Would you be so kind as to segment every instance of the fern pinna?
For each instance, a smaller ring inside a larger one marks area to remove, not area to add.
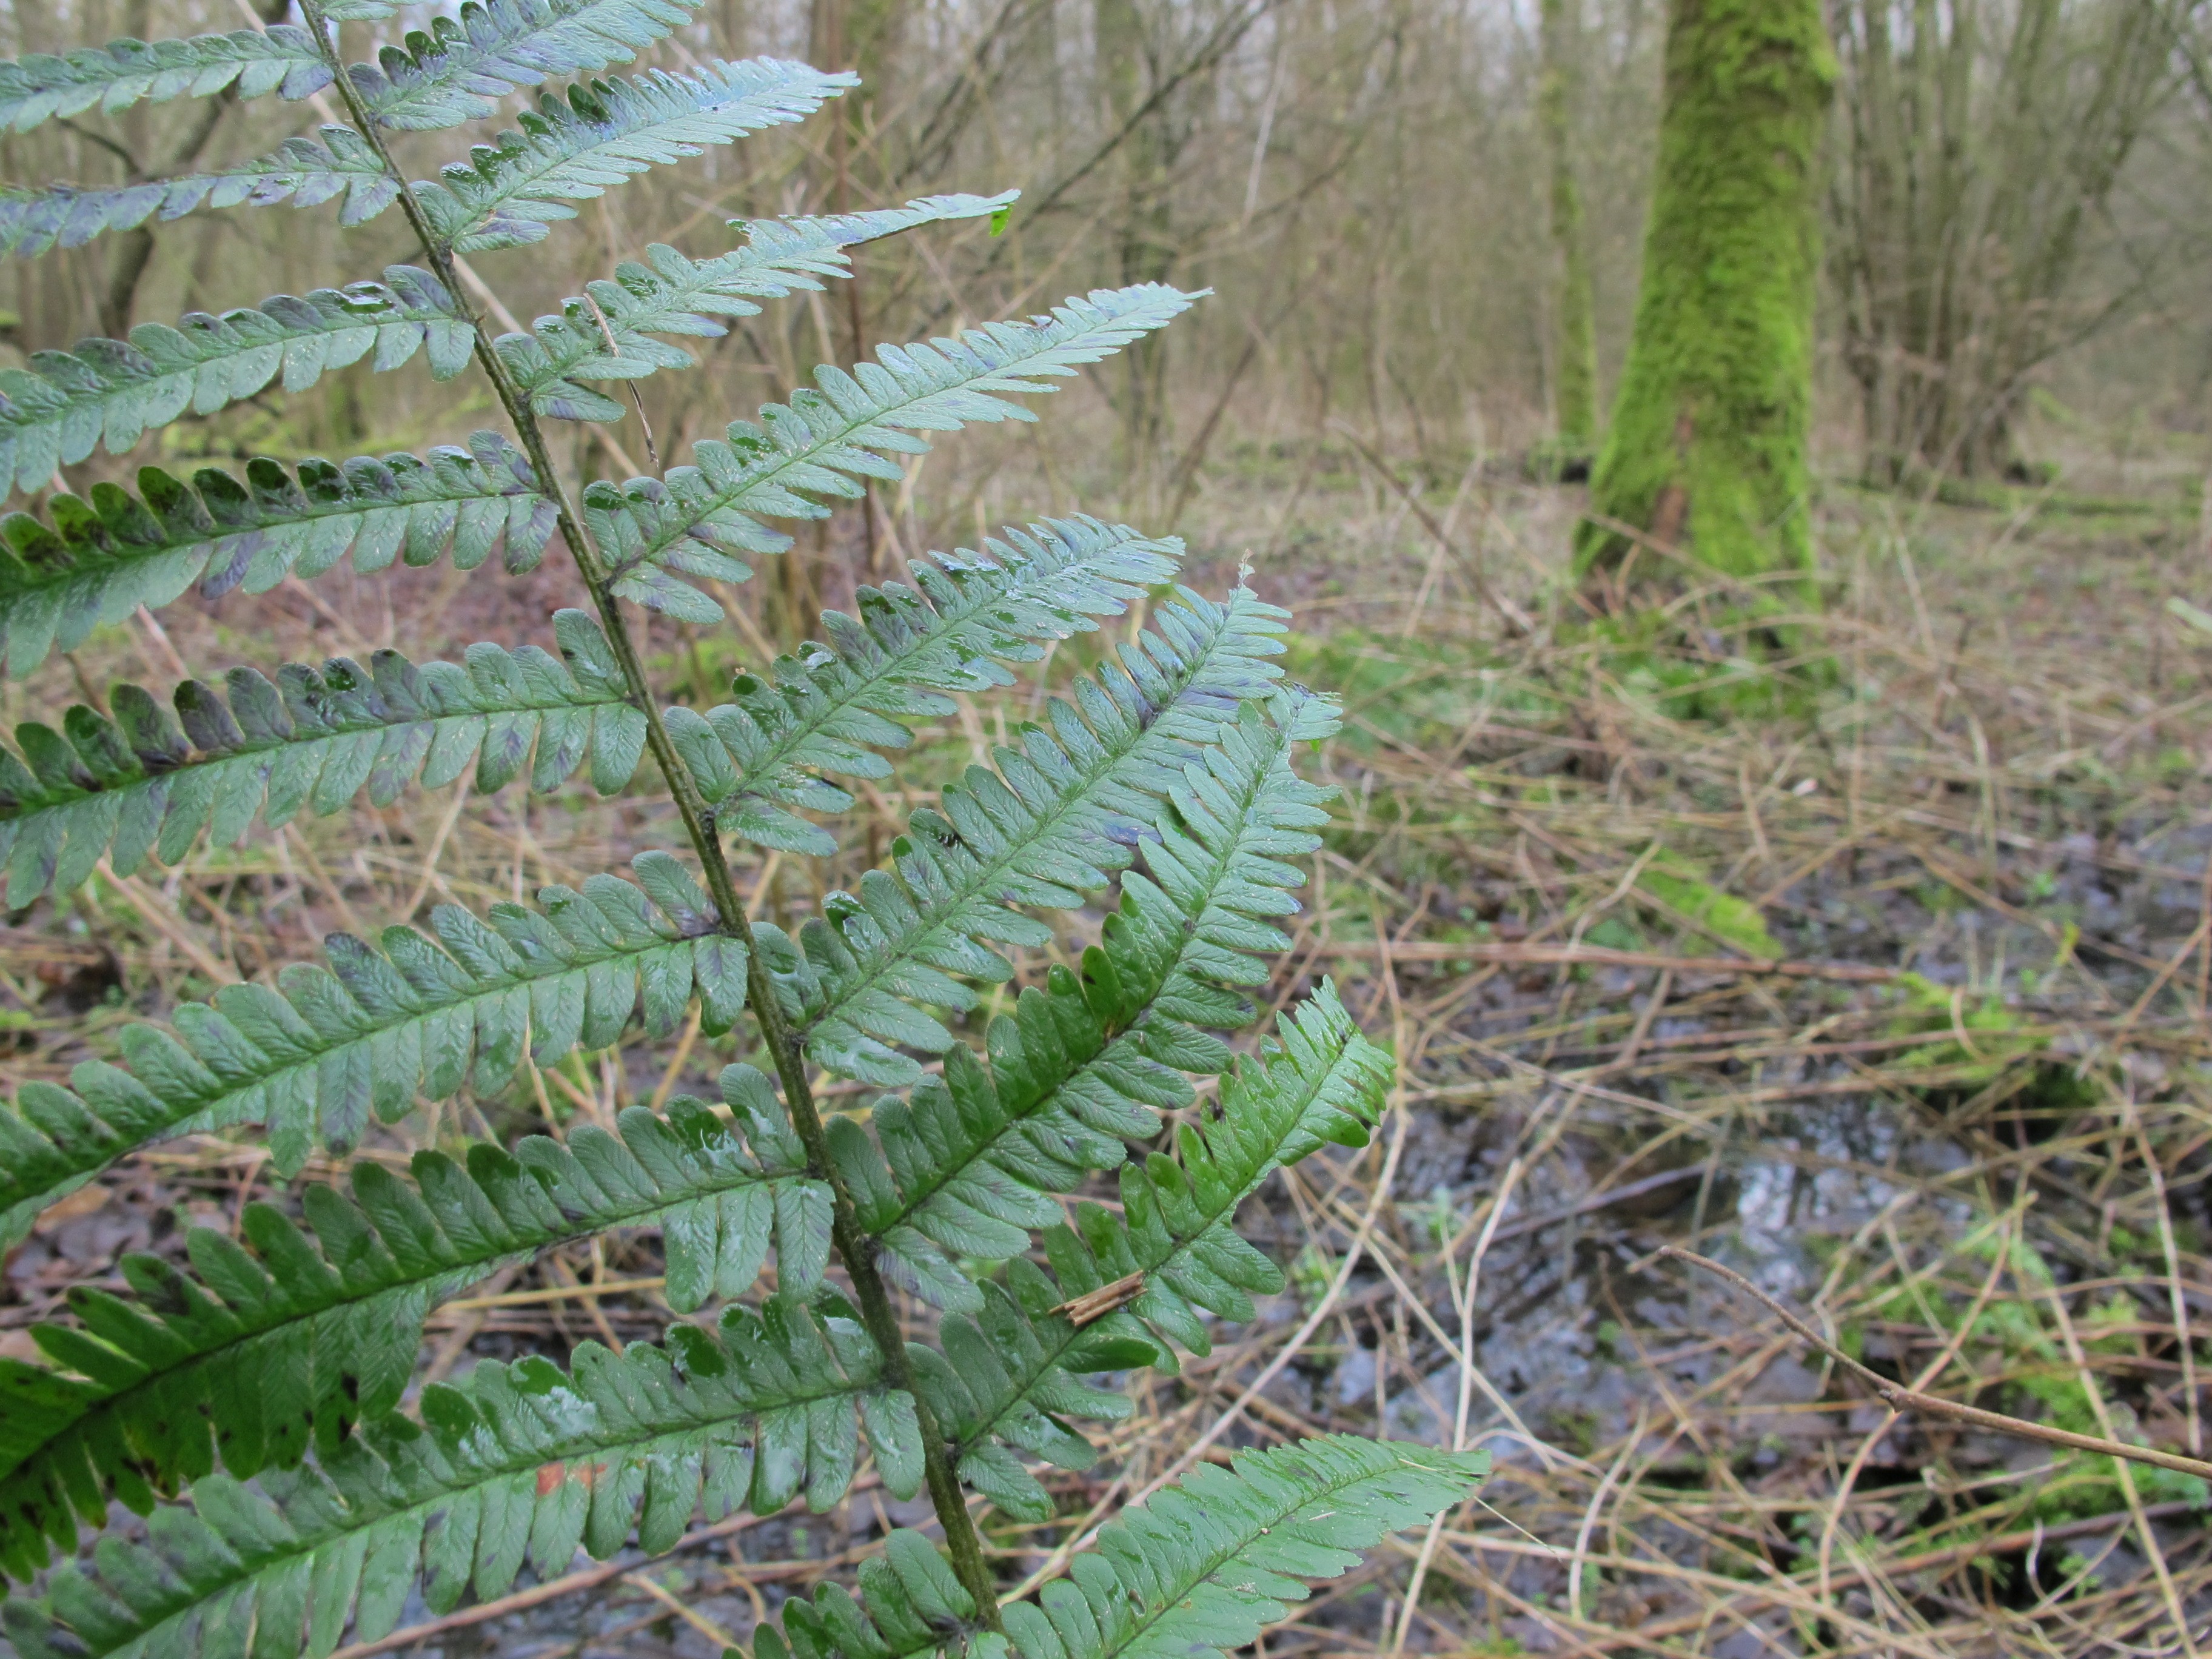
[[[31,1332],[40,1358],[0,1358],[0,1570],[21,1584],[0,1616],[26,1659],[284,1659],[387,1636],[416,1590],[434,1612],[629,1547],[669,1549],[697,1516],[840,1503],[866,1464],[894,1496],[929,1495],[938,1535],[893,1531],[848,1591],[828,1585],[757,1633],[760,1656],[963,1653],[1054,1659],[1235,1649],[1384,1534],[1457,1504],[1485,1471],[1481,1456],[1332,1437],[1205,1466],[1102,1528],[1036,1594],[1005,1604],[968,1495],[1019,1522],[1054,1518],[1041,1464],[1080,1471],[1100,1455],[1079,1425],[1129,1414],[1111,1374],[1177,1366],[1284,1279],[1234,1229],[1240,1203],[1324,1142],[1364,1145],[1392,1070],[1324,982],[1240,1059],[1327,797],[1291,769],[1293,752],[1335,729],[1332,702],[1281,678],[1283,614],[1244,586],[1212,598],[1175,585],[1180,544],[1084,517],[1041,523],[918,562],[702,711],[656,699],[625,606],[711,626],[723,612],[697,580],[737,582],[793,544],[774,521],[819,517],[963,424],[1034,417],[1021,401],[1169,323],[1197,296],[1147,283],[833,368],[658,476],[574,490],[551,458],[547,423],[623,418],[605,385],[672,370],[761,302],[846,275],[857,243],[1009,210],[1013,196],[940,196],[836,217],[735,222],[729,251],[698,258],[657,244],[523,332],[494,335],[459,280],[455,257],[529,244],[624,176],[811,112],[853,80],[769,59],[544,87],[625,62],[692,20],[686,0],[489,0],[349,66],[339,28],[387,21],[392,0],[303,0],[299,23],[0,64],[0,122],[9,128],[179,97],[334,97],[346,117],[270,155],[169,179],[0,191],[0,247],[23,257],[204,209],[335,203],[345,225],[398,210],[420,257],[371,279],[42,352],[0,375],[0,477],[46,501],[0,520],[0,665],[16,677],[146,606],[399,563],[532,569],[558,537],[593,604],[553,617],[550,638],[418,663],[397,652],[113,691],[0,745],[0,881],[10,907],[420,784],[666,790],[689,845],[481,915],[455,905],[174,1011],[0,1110],[0,1241],[144,1147],[183,1134],[254,1124],[286,1178],[416,1109],[689,1019],[737,1051],[713,1103],[681,1096],[600,1128],[418,1152],[404,1175],[375,1159],[185,1238],[184,1261],[137,1255]],[[426,452],[139,476],[71,494],[58,471],[174,421],[366,361],[374,371],[483,375],[509,423]],[[835,823],[925,721],[1142,603],[1145,622],[910,821],[884,862],[793,931],[749,920],[724,848],[732,839],[792,858],[836,853]],[[617,1227],[659,1233],[674,1322],[661,1342],[477,1366],[460,1382],[413,1385],[428,1313],[490,1275]],[[389,135],[455,128],[531,88],[514,125],[426,182],[393,162]],[[1043,912],[1074,910],[1116,892],[1095,943],[1008,999],[1009,951],[1054,944]],[[821,1111],[815,1073],[884,1091],[861,1111]],[[79,1554],[117,1499],[147,1519]],[[978,1047],[961,1030],[994,997]]]

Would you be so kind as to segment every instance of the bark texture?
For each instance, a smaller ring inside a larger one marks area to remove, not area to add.
[[[1579,15],[1572,0],[1541,0],[1543,72],[1537,111],[1548,155],[1551,228],[1559,258],[1559,282],[1554,313],[1553,371],[1555,427],[1559,447],[1565,457],[1587,457],[1595,444],[1599,427],[1594,283],[1583,199],[1575,168],[1575,105],[1580,51]]]
[[[1608,518],[1707,566],[1740,577],[1810,567],[1808,449],[1820,188],[1816,155],[1836,70],[1819,0],[1674,0],[1670,11],[1656,177],[1631,346],[1610,428],[1592,478],[1593,517],[1577,535],[1577,568],[1584,574],[1619,568],[1639,542],[1597,520]],[[1662,562],[1647,553],[1638,562],[1648,573]]]

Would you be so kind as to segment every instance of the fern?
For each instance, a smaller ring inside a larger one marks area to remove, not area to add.
[[[757,314],[753,300],[821,288],[814,277],[847,274],[850,263],[846,249],[930,223],[973,218],[1002,210],[1018,192],[988,198],[957,195],[917,199],[901,207],[830,217],[744,222],[746,246],[715,259],[696,262],[660,243],[648,249],[649,265],[626,261],[611,280],[587,284],[586,296],[568,300],[558,316],[538,319],[530,335],[508,334],[496,342],[498,349],[537,413],[553,418],[614,421],[627,416],[624,405],[575,383],[580,380],[642,379],[662,369],[691,367],[690,354],[650,336],[665,333],[713,339],[727,331],[712,318]]]
[[[630,174],[769,125],[801,118],[854,80],[764,58],[735,64],[717,60],[690,77],[658,71],[629,81],[578,82],[563,96],[547,94],[493,146],[477,146],[469,162],[448,165],[437,182],[416,181],[414,188],[447,251],[467,252],[540,241],[550,221],[574,216],[569,201],[592,198]],[[0,252],[30,258],[158,217],[166,222],[204,208],[270,205],[289,200],[303,209],[343,198],[338,222],[349,228],[375,218],[398,199],[400,181],[389,173],[376,147],[349,127],[325,125],[319,141],[294,137],[264,156],[220,169],[99,190],[58,185],[40,191],[0,191]]]
[[[256,1632],[254,1652],[328,1654],[352,1620],[356,1640],[375,1640],[393,1628],[417,1583],[433,1610],[504,1592],[526,1564],[547,1577],[564,1569],[580,1543],[605,1559],[635,1534],[648,1553],[668,1549],[702,1503],[713,1518],[744,1508],[771,1515],[798,1495],[826,1510],[850,1486],[863,1426],[886,1486],[909,1497],[920,1483],[921,1459],[909,1400],[881,1386],[879,1357],[848,1311],[780,1295],[757,1315],[732,1307],[712,1333],[679,1323],[663,1348],[634,1343],[617,1356],[586,1343],[567,1374],[542,1358],[477,1366],[465,1384],[425,1389],[420,1427],[398,1419],[349,1439],[330,1456],[292,1475],[264,1475],[255,1488],[218,1475],[198,1482],[192,1507],[157,1509],[148,1543],[106,1547],[92,1571],[65,1565],[38,1602],[12,1597],[0,1613],[22,1659],[86,1659],[112,1653],[185,1659],[240,1651],[246,1632]]]
[[[0,65],[0,131],[187,96],[337,94],[350,123],[174,179],[0,191],[0,249],[27,256],[204,208],[336,202],[344,227],[401,205],[420,260],[361,283],[40,353],[0,376],[0,482],[52,498],[0,520],[0,660],[17,677],[143,607],[398,562],[532,569],[559,532],[592,607],[555,617],[559,652],[477,645],[457,664],[376,654],[92,698],[0,744],[0,900],[19,908],[107,867],[122,874],[422,782],[623,790],[648,755],[696,863],[650,849],[617,876],[381,933],[114,1033],[110,1050],[0,1109],[0,1243],[141,1149],[175,1136],[258,1126],[283,1179],[413,1111],[682,1020],[719,1040],[750,1015],[755,1059],[725,1066],[720,1109],[683,1096],[598,1127],[417,1152],[405,1177],[379,1160],[183,1238],[181,1255],[134,1255],[29,1331],[35,1358],[0,1358],[0,1572],[38,1585],[0,1610],[23,1659],[281,1659],[386,1638],[416,1594],[436,1611],[627,1547],[667,1550],[696,1515],[840,1503],[866,1455],[894,1495],[929,1492],[945,1548],[899,1531],[859,1573],[865,1605],[832,1586],[758,1637],[763,1659],[943,1652],[1075,1659],[1235,1648],[1358,1548],[1463,1496],[1481,1461],[1335,1438],[1248,1456],[1109,1525],[1035,1601],[1006,1608],[970,1512],[971,1494],[1023,1523],[1055,1518],[1041,1465],[1081,1471],[1099,1455],[1081,1424],[1127,1420],[1127,1395],[1085,1378],[1149,1365],[1171,1374],[1284,1277],[1235,1231],[1237,1207],[1279,1169],[1331,1142],[1364,1145],[1393,1073],[1325,981],[1239,1062],[1224,1036],[1252,1023],[1328,794],[1295,776],[1293,750],[1335,730],[1334,704],[1280,678],[1285,615],[1241,585],[1218,600],[1176,586],[1181,544],[1078,516],[921,559],[698,710],[657,697],[623,599],[706,627],[723,618],[695,580],[740,580],[793,542],[769,521],[824,517],[965,424],[1035,417],[1022,403],[1167,324],[1200,296],[1146,283],[835,367],[659,477],[574,488],[547,438],[551,421],[621,419],[605,384],[676,371],[763,303],[849,275],[853,246],[938,222],[1002,216],[1014,198],[946,195],[830,218],[738,221],[739,246],[702,259],[657,243],[521,331],[490,334],[457,255],[530,243],[625,177],[811,112],[854,80],[769,58],[544,90],[494,143],[410,185],[383,137],[486,119],[516,90],[623,63],[688,21],[690,0],[480,0],[348,68],[333,24],[390,22],[397,0],[302,0],[306,27],[109,46]],[[58,471],[244,398],[425,360],[441,381],[475,366],[514,428],[427,453],[139,476],[71,495]],[[660,1344],[494,1364],[408,1396],[428,1310],[489,1274],[619,1229],[657,1233],[675,1313],[723,1302],[713,1331],[678,1321]],[[835,853],[829,819],[961,696],[1002,691],[1038,664],[1037,718],[914,814],[887,859],[790,930],[750,921],[724,838],[795,856]],[[963,1042],[982,996],[1057,938],[1039,912],[1079,910],[1114,892],[1095,943]],[[1143,611],[1088,672],[1048,678],[1049,646]],[[817,1071],[896,1091],[824,1121]],[[58,1566],[118,1501],[148,1518]],[[1117,1209],[1080,1197],[1100,1173],[1116,1176]],[[898,1296],[935,1309],[910,1336]]]
[[[1057,968],[990,1027],[988,1072],[957,1046],[947,1054],[942,1079],[923,1079],[905,1103],[879,1106],[874,1118],[889,1164],[854,1146],[847,1184],[876,1200],[867,1224],[880,1241],[879,1265],[898,1284],[939,1306],[974,1312],[975,1291],[948,1257],[1000,1258],[1026,1249],[1026,1229],[1051,1227],[1061,1218],[1051,1194],[1073,1189],[1088,1172],[1119,1165],[1126,1142],[1144,1142],[1158,1131],[1155,1113],[1189,1106],[1195,1096],[1182,1073],[1226,1070],[1228,1050],[1200,1028],[1234,1029],[1253,1018],[1249,1005],[1218,988],[1265,976],[1245,951],[1280,949],[1281,935],[1255,919],[1293,907],[1285,890],[1303,879],[1265,854],[1311,850],[1322,792],[1297,780],[1287,764],[1288,744],[1333,730],[1332,711],[1294,694],[1282,698],[1272,726],[1252,711],[1176,794],[1180,821],[1164,823],[1146,861],[1172,883],[1173,898],[1135,872],[1124,878],[1124,902],[1077,975]],[[1200,802],[1208,797],[1237,811],[1218,818]]]
[[[192,313],[177,326],[143,324],[124,342],[90,337],[69,352],[39,351],[26,369],[0,369],[0,477],[25,490],[45,486],[58,466],[82,461],[98,445],[118,454],[187,411],[204,416],[259,392],[281,375],[285,392],[305,391],[325,374],[368,358],[374,372],[395,371],[423,355],[434,380],[449,380],[467,367],[476,343],[472,325],[436,276],[413,266],[393,265],[379,282],[273,298],[216,316]],[[726,331],[710,318],[757,313],[753,298],[781,296],[848,267],[843,249],[932,222],[974,217],[1004,208],[1012,194],[992,198],[955,196],[925,198],[896,209],[822,219],[752,222],[745,245],[717,258],[697,263],[660,244],[650,249],[651,268],[629,262],[537,325],[533,334],[505,336],[498,347],[538,413],[561,419],[619,419],[624,408],[576,383],[580,380],[634,379],[692,362],[687,353],[650,337],[659,332],[713,338]]]
[[[447,166],[438,181],[416,186],[418,198],[443,246],[463,254],[543,240],[549,222],[575,216],[570,201],[594,198],[628,176],[769,125],[799,119],[856,82],[850,74],[826,75],[799,64],[763,58],[738,63],[714,61],[690,76],[656,71],[628,81],[578,83],[562,97],[548,94],[493,145],[476,147],[468,164]]]
[[[1285,614],[1240,588],[1221,606],[1188,591],[1155,612],[1155,624],[1097,678],[1076,683],[1077,703],[1054,699],[1049,728],[1030,727],[1018,750],[1000,750],[998,774],[972,767],[963,785],[944,791],[939,808],[917,813],[894,850],[894,866],[864,876],[859,894],[833,893],[794,942],[772,925],[758,927],[757,948],[815,1063],[866,1081],[896,1086],[917,1080],[921,1068],[893,1043],[940,1054],[953,1044],[949,1031],[905,999],[962,1012],[975,1006],[975,994],[951,975],[1002,983],[1012,969],[986,941],[1036,947],[1050,940],[1048,928],[1007,905],[1074,908],[1127,865],[1166,810],[1161,798],[1199,747],[1236,718],[1237,705],[1271,690]],[[713,730],[702,720],[672,726],[672,734],[712,799]]]
[[[56,56],[39,53],[15,62],[0,62],[0,126],[24,133],[54,118],[74,116],[95,108],[109,115],[142,101],[163,102],[182,96],[204,97],[228,89],[248,100],[274,92],[295,102],[310,97],[334,80],[307,30],[282,23],[264,30],[245,30],[150,43],[128,39]]]
[[[244,983],[176,1010],[174,1036],[149,1024],[125,1028],[118,1042],[129,1072],[99,1060],[79,1063],[68,1090],[38,1081],[23,1085],[16,1111],[0,1111],[0,1239],[19,1239],[40,1211],[135,1149],[163,1139],[243,1123],[266,1124],[274,1162],[288,1176],[319,1146],[339,1154],[352,1149],[371,1122],[400,1117],[418,1097],[440,1101],[466,1085],[480,1092],[499,1089],[527,1055],[542,1066],[577,1048],[609,1045],[641,1006],[647,1030],[663,1035],[678,1023],[696,988],[708,1029],[727,1030],[744,1002],[746,957],[690,873],[667,854],[646,853],[633,863],[639,884],[594,876],[580,892],[557,885],[540,890],[540,908],[495,905],[488,924],[454,905],[434,912],[432,938],[402,927],[386,929],[378,949],[343,933],[330,939],[328,969],[300,963],[280,975],[280,989]]]
[[[834,839],[788,809],[842,813],[854,802],[821,773],[879,779],[891,769],[874,750],[907,745],[906,720],[944,717],[957,710],[945,692],[989,690],[1015,683],[1000,661],[1034,661],[1043,654],[1036,641],[1062,640],[1097,628],[1092,617],[1121,615],[1128,601],[1174,572],[1181,545],[1085,520],[1042,525],[987,541],[984,556],[965,553],[912,568],[913,588],[896,583],[858,591],[858,617],[830,611],[822,617],[830,644],[807,642],[798,655],[780,658],[762,675],[741,672],[733,682],[737,702],[711,709],[702,718],[728,756],[708,765],[719,826],[756,844],[824,855],[836,850]]]
[[[916,1533],[894,1534],[882,1559],[863,1565],[860,1579],[866,1607],[835,1584],[787,1606],[780,1627],[763,1627],[754,1659],[883,1659],[963,1650],[972,1659],[1189,1659],[1242,1650],[1308,1593],[1303,1579],[1336,1577],[1358,1563],[1360,1550],[1461,1503],[1489,1472],[1488,1455],[1333,1436],[1237,1455],[1232,1470],[1204,1465],[1100,1530],[1095,1550],[1075,1556],[1067,1576],[1047,1583],[1036,1600],[1006,1608],[1006,1635],[975,1632],[978,1608],[940,1555]]]
[[[617,592],[690,620],[719,621],[720,610],[666,574],[701,558],[714,559],[714,574],[728,568],[727,554],[781,552],[791,539],[759,524],[755,515],[812,519],[828,513],[816,497],[856,499],[865,488],[852,478],[896,480],[903,475],[887,456],[926,453],[929,445],[916,432],[955,430],[970,422],[1036,418],[1007,396],[1052,391],[1051,383],[1166,325],[1199,297],[1155,283],[1073,298],[1047,319],[988,325],[963,338],[878,349],[878,363],[861,365],[851,374],[825,367],[817,373],[818,388],[797,392],[787,404],[763,408],[760,424],[733,422],[724,439],[695,445],[696,465],[622,487],[598,483],[585,490],[586,522],[609,556]]]
[[[121,1265],[135,1299],[79,1287],[70,1303],[83,1326],[35,1325],[31,1333],[58,1370],[0,1358],[0,1565],[20,1577],[43,1564],[49,1542],[69,1547],[77,1517],[97,1525],[112,1496],[138,1510],[218,1466],[240,1477],[295,1466],[311,1443],[335,1454],[355,1424],[389,1416],[408,1385],[428,1309],[493,1272],[561,1243],[623,1226],[659,1227],[668,1243],[667,1300],[678,1312],[750,1289],[775,1238],[781,1290],[810,1295],[820,1284],[830,1247],[830,1202],[757,1072],[732,1066],[725,1093],[744,1115],[743,1138],[698,1101],[679,1097],[664,1118],[636,1108],[623,1114],[620,1139],[583,1126],[564,1145],[532,1136],[509,1155],[487,1144],[472,1147],[466,1168],[432,1152],[415,1158],[413,1188],[374,1162],[355,1170],[351,1201],[327,1187],[307,1188],[303,1207],[319,1248],[273,1206],[249,1206],[241,1228],[251,1254],[222,1233],[196,1228],[186,1239],[196,1279],[160,1256],[129,1255]]]
[[[396,651],[376,652],[368,669],[342,657],[317,670],[298,664],[280,669],[275,685],[251,668],[232,670],[226,695],[198,680],[176,688],[173,713],[140,687],[122,684],[110,693],[112,720],[83,703],[70,708],[60,730],[26,722],[15,732],[21,759],[0,748],[0,878],[10,907],[23,908],[46,890],[81,884],[104,854],[126,876],[150,855],[175,865],[204,831],[216,846],[239,842],[258,817],[277,828],[304,810],[326,817],[366,791],[374,804],[388,804],[420,770],[426,787],[441,787],[473,769],[475,789],[488,793],[526,772],[533,792],[551,791],[589,760],[593,787],[605,794],[621,789],[635,770],[645,741],[645,718],[624,702],[622,681],[605,638],[586,614],[568,610],[555,619],[562,659],[533,647],[510,653],[488,644],[471,648],[465,664],[413,664]]]
[[[447,128],[492,116],[498,99],[514,88],[539,84],[550,76],[599,70],[623,62],[687,21],[694,6],[681,0],[465,0],[457,19],[434,17],[429,33],[410,33],[404,49],[386,47],[377,65],[355,64],[347,72],[367,107],[382,126],[416,131]]]

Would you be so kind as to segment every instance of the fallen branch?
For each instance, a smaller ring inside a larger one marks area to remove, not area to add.
[[[2212,1481],[2212,1462],[2104,1437],[2083,1435],[1930,1395],[1889,1381],[1831,1342],[1747,1278],[1724,1265],[1678,1246],[1666,1245],[1656,1255],[1681,1259],[1723,1279],[1761,1304],[1802,1340],[1859,1377],[1893,1410],[1917,1412],[2044,1443],[2150,1465]]]
[[[1786,977],[1882,983],[1895,981],[1899,970],[1873,964],[1725,957],[1681,957],[1594,946],[1474,943],[1425,940],[1385,944],[1377,940],[1317,945],[1316,955],[1382,957],[1399,961],[1460,960],[1507,964],[1612,966],[1632,969],[1655,969],[1689,974],[1771,975]]]

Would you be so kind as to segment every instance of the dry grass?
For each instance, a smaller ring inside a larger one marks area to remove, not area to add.
[[[1262,589],[1298,608],[1297,672],[1346,695],[1347,729],[1322,761],[1345,791],[1276,999],[1331,974],[1401,1062],[1391,1113],[1367,1152],[1317,1159],[1273,1184],[1247,1220],[1294,1283],[1178,1378],[1137,1377],[1139,1409],[1088,1474],[1057,1476],[1064,1522],[991,1531],[1014,1579],[1051,1565],[1102,1516],[1200,1455],[1332,1427],[1490,1445],[1499,1469],[1480,1499],[1321,1591],[1266,1653],[2193,1654],[2212,1609],[2212,1553],[2185,1482],[1888,1414],[1726,1290],[1648,1259],[1671,1241],[1734,1261],[1886,1371],[1957,1399],[2202,1453],[2199,1326],[2212,1322],[2206,1012],[2212,974],[2211,831],[2199,647],[2160,607],[2186,580],[2191,538],[2164,519],[1951,512],[1841,495],[1825,513],[1832,590],[1800,689],[1729,720],[1674,718],[1646,677],[1561,635],[1570,606],[1549,580],[1571,505],[1563,495],[1455,477],[1423,497],[1387,485],[1349,448],[1221,453],[1186,523],[1217,582],[1249,546]],[[672,836],[653,800],[459,800],[448,792],[296,826],[16,917],[0,955],[15,1078],[60,1075],[129,1018],[312,954],[317,937],[580,878]],[[709,1528],[671,1561],[593,1574],[434,1640],[513,1653],[709,1652],[906,1511],[864,1482],[838,1512]],[[495,636],[569,597],[550,569],[523,592],[434,572],[165,612],[166,637],[122,632],[14,692],[15,710],[50,709],[103,680],[400,642],[416,655]],[[56,1214],[8,1265],[6,1327],[52,1314],[69,1284],[107,1280],[123,1249],[174,1249],[180,1220],[229,1226],[269,1174],[251,1138],[171,1143]],[[655,1337],[666,1320],[650,1237],[574,1249],[489,1284],[434,1318],[426,1375],[521,1351]],[[729,1046],[693,1037],[532,1073],[512,1096],[416,1115],[372,1152],[588,1120],[708,1080]],[[1057,477],[1020,439],[990,440],[890,520],[915,542],[970,536],[978,504]],[[871,797],[842,872],[748,865],[763,911],[803,908],[875,854],[921,790]],[[1002,730],[992,704],[926,734],[915,782],[966,763]],[[660,630],[661,672],[702,695],[742,647]],[[1759,927],[1802,972],[1766,973],[1744,955]],[[1540,623],[1511,636],[1491,587]],[[1696,673],[1725,690],[1741,676],[1717,657]]]

